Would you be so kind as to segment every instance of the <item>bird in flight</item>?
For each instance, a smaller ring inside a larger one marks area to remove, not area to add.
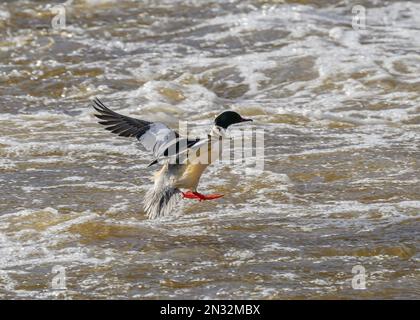
[[[97,97],[93,101],[93,108],[99,113],[94,115],[100,119],[99,124],[104,125],[106,130],[124,137],[136,137],[145,149],[153,154],[153,160],[149,163],[148,167],[161,164],[161,169],[154,174],[154,186],[146,192],[144,200],[144,208],[150,220],[170,214],[180,195],[184,198],[195,199],[200,201],[218,199],[224,195],[218,194],[211,194],[205,195],[198,192],[197,188],[201,176],[204,171],[219,155],[221,141],[225,136],[225,130],[231,125],[253,120],[243,118],[237,113],[233,111],[224,111],[215,118],[213,127],[206,138],[194,138],[184,137],[161,122],[151,122],[122,115],[107,107]]]

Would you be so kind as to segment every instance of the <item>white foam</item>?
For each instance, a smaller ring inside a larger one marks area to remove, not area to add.
[[[10,19],[10,12],[4,8],[1,8],[0,6],[0,21],[5,21]]]
[[[66,177],[61,180],[63,181],[81,181],[85,180],[85,177],[75,176],[68,176],[70,177]]]

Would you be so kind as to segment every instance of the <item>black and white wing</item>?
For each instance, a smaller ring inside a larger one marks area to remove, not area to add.
[[[174,130],[171,129],[164,124],[159,122],[153,122],[137,119],[122,115],[111,110],[107,107],[96,97],[93,101],[93,107],[100,114],[95,114],[96,117],[102,120],[98,122],[106,127],[105,129],[124,137],[136,137],[146,150],[152,152],[155,159],[151,164],[157,163],[157,160],[163,158],[173,156],[183,151],[182,149],[188,148],[195,144],[200,139],[189,140],[186,138],[180,138],[178,133]]]

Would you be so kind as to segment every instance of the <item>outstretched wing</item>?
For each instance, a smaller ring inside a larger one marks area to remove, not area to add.
[[[144,147],[148,151],[152,152],[155,158],[169,157],[175,155],[181,151],[179,147],[181,141],[186,140],[186,148],[190,147],[194,144],[199,141],[199,139],[189,140],[185,138],[180,138],[178,133],[176,131],[169,128],[164,124],[159,122],[153,122],[137,119],[122,115],[111,110],[107,107],[96,97],[93,101],[93,107],[100,114],[95,114],[96,117],[102,120],[98,122],[105,126],[105,129],[124,137],[136,137]],[[177,148],[172,147],[177,144]],[[155,160],[152,164],[157,163]]]

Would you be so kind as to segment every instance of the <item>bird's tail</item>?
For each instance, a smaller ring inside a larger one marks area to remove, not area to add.
[[[172,187],[167,185],[161,186],[155,184],[154,188],[147,191],[144,200],[144,209],[146,212],[149,219],[154,219],[165,216],[170,214],[178,200],[181,192],[180,189]]]

